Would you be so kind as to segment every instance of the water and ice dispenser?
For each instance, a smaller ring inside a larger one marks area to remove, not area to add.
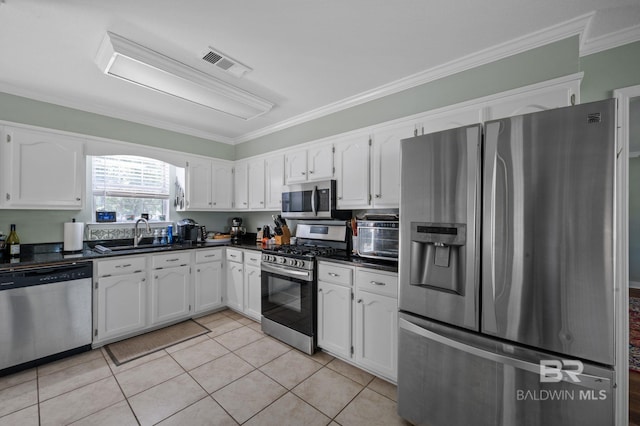
[[[410,252],[411,258],[410,285],[426,286],[463,295],[464,291],[464,277],[461,250],[466,241],[466,224],[444,223],[411,222],[411,243]]]

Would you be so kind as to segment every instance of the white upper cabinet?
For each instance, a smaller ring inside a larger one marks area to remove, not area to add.
[[[285,166],[286,170],[285,177],[287,184],[326,179],[331,179],[334,173],[333,164],[333,154],[334,152],[332,143],[326,143],[300,150],[290,151],[285,156]]]
[[[205,160],[190,159],[187,163],[186,168],[186,197],[185,208],[188,210],[193,210],[210,209],[212,206],[212,170],[211,161]]]
[[[248,164],[245,160],[240,162],[236,162],[234,169],[234,200],[233,207],[236,209],[248,209],[249,206],[248,201]]]
[[[233,166],[229,163],[222,163],[212,162],[212,208],[218,210],[228,210],[232,208],[233,200]]]
[[[233,189],[233,168],[231,163],[224,163],[214,162],[204,159],[194,158],[187,161],[186,174],[186,199],[185,210],[192,210],[231,209],[232,205]]]
[[[269,210],[281,210],[282,192],[282,187],[284,184],[284,155],[278,155],[265,159],[265,207]]]
[[[579,81],[568,84],[551,87],[547,89],[514,94],[498,99],[490,104],[485,108],[484,115],[484,120],[491,120],[557,108],[571,105],[572,96],[579,94]]]
[[[308,148],[308,158],[307,162],[308,166],[308,180],[332,179],[334,172],[333,165],[334,167],[334,151],[333,144],[325,144],[323,145],[316,146]]]
[[[335,161],[336,169],[335,176],[337,183],[337,209],[367,208],[370,204],[369,168],[370,148],[370,138],[367,136],[359,135],[340,140],[335,142]]]
[[[376,208],[399,208],[400,180],[400,143],[401,139],[412,137],[414,128],[412,124],[403,124],[403,125],[385,129],[376,132],[372,135],[371,158],[371,185],[373,193],[372,196],[371,207]]]
[[[432,133],[464,126],[482,122],[481,109],[478,105],[471,108],[452,110],[429,116],[423,121],[416,125],[416,135],[420,135]]]
[[[264,159],[260,158],[259,159],[248,162],[248,207],[253,210],[265,208],[265,163]]]
[[[41,208],[70,209],[78,210],[82,208],[86,176],[85,171],[84,140],[76,137],[50,132],[44,132],[20,128],[5,127],[3,133],[2,154],[4,195],[2,194],[3,206],[10,208],[36,209]]]

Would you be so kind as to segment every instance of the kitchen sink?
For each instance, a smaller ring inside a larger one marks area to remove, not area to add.
[[[139,244],[138,246],[130,245],[110,246],[100,245],[96,245],[92,250],[98,253],[103,254],[118,252],[129,251],[131,252],[154,251],[160,251],[174,249],[177,247],[182,247],[179,245],[168,245],[146,244]]]

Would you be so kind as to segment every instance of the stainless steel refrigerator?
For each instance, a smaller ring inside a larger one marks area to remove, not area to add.
[[[614,423],[615,373],[614,330],[615,100],[608,100],[518,116],[402,140],[401,145],[401,204],[400,208],[398,414],[417,425],[606,425]]]

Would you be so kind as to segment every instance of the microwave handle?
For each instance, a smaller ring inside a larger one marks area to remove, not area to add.
[[[313,189],[311,199],[311,203],[312,211],[315,216],[317,216],[317,186],[314,186]]]

